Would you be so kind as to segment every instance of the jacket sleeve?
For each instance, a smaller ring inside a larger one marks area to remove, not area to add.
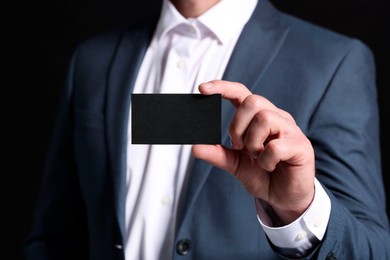
[[[73,101],[73,80],[74,68],[76,53],[70,64],[66,83],[59,108],[57,120],[55,124],[51,142],[48,151],[40,193],[37,199],[33,220],[31,232],[25,244],[24,251],[26,259],[86,259],[88,247],[81,242],[86,240],[87,230],[85,208],[81,194],[78,180],[75,160],[73,150],[74,150],[73,131],[74,122]]]
[[[311,120],[308,135],[314,146],[316,154],[316,162],[317,178],[326,189],[331,201],[331,213],[326,233],[320,247],[312,254],[318,254],[319,260],[328,257],[336,257],[331,259],[390,259],[390,238],[388,218],[386,214],[385,194],[381,168],[379,117],[374,60],[371,51],[359,41],[354,41],[335,71],[322,98]]]

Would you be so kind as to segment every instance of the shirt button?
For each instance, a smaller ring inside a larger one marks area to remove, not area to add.
[[[317,217],[314,221],[313,223],[314,227],[318,227],[321,226],[322,222],[322,218],[321,217]]]
[[[165,196],[161,198],[161,203],[162,205],[166,205],[170,204],[171,200],[172,199],[168,196]]]
[[[117,245],[116,243],[115,248],[120,250],[124,247],[122,245],[118,244]]]
[[[180,60],[179,60],[176,64],[179,69],[184,69],[186,65],[186,62],[182,59]]]
[[[297,240],[299,241],[303,239],[307,236],[307,234],[305,231],[301,231],[297,234],[296,239]]]
[[[181,255],[185,255],[188,254],[190,249],[191,249],[191,241],[187,239],[184,239],[180,240],[177,244],[176,248],[177,252]]]

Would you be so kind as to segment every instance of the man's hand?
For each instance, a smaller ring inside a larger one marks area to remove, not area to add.
[[[224,98],[230,100],[237,109],[229,128],[229,133],[233,149],[217,145],[194,145],[192,152],[195,157],[206,161],[233,174],[244,186],[251,195],[267,202],[279,217],[283,224],[290,223],[300,216],[308,207],[313,199],[314,193],[315,162],[314,153],[311,143],[296,124],[292,116],[287,112],[278,108],[264,97],[253,94],[243,85],[239,83],[218,80],[200,84],[199,89],[203,95],[220,94]]]

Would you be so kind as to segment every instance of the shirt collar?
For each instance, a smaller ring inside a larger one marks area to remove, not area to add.
[[[165,36],[171,30],[181,24],[198,24],[198,26],[209,31],[223,44],[239,33],[240,31],[249,19],[257,3],[257,0],[222,0],[199,17],[187,19],[181,15],[169,0],[163,0],[160,18],[156,31],[156,35],[159,40]]]

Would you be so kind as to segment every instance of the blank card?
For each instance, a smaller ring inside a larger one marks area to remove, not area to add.
[[[221,144],[221,95],[217,94],[213,95],[189,94],[132,94],[132,144]]]

